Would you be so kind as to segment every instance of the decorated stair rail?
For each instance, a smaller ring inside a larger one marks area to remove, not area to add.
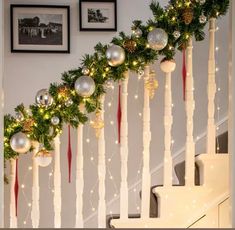
[[[84,183],[84,165],[83,146],[83,142],[84,138],[83,137],[83,133],[84,125],[82,124],[80,124],[77,129],[77,146],[76,165],[76,213],[75,228],[82,228],[84,227],[83,214],[83,201]],[[84,104],[80,105],[80,111],[84,111]]]
[[[10,228],[17,228],[17,224],[16,207],[15,187],[15,183],[16,169],[16,159],[11,159],[10,164],[11,171],[10,176]]]
[[[171,152],[172,138],[171,130],[173,122],[172,109],[172,93],[171,78],[171,74],[175,69],[176,65],[174,60],[165,60],[167,61],[162,61],[160,65],[161,69],[165,74],[165,83],[164,110],[164,133],[165,131],[164,140],[164,146],[165,144],[164,154],[163,185],[166,187],[171,187],[172,185],[172,172],[173,174],[172,167],[172,157]]]
[[[194,171],[195,163],[195,145],[193,135],[193,118],[195,106],[194,95],[194,90],[193,69],[193,51],[192,38],[190,38],[189,41],[187,49],[187,66],[186,87],[186,99],[185,103],[186,113],[186,142],[185,163],[185,185],[190,187],[195,185],[194,184],[194,179],[195,169]]]
[[[121,91],[122,89],[121,96],[121,106],[122,110],[121,123],[121,140],[120,147],[121,167],[121,176],[120,195],[120,219],[128,219],[128,184],[127,180],[128,174],[128,119],[127,115],[128,109],[127,103],[128,97],[128,89],[129,71],[124,72],[124,79],[121,84]]]
[[[216,19],[214,18],[210,18],[209,21],[209,50],[208,71],[208,110],[207,131],[207,154],[215,154],[216,152],[216,148],[215,150],[216,142],[215,144],[216,138],[215,115],[215,97],[216,91],[215,70],[215,37],[216,25],[215,27]]]

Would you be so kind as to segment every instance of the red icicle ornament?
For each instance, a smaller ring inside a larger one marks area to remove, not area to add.
[[[70,125],[68,125],[68,148],[67,152],[68,166],[68,174],[69,178],[67,179],[69,179],[69,183],[71,183],[71,171],[72,155],[71,140],[71,134]]]
[[[183,88],[183,98],[185,102],[186,96],[186,78],[187,74],[186,65],[186,52],[185,47],[182,52],[183,52],[183,59],[182,72]]]
[[[19,190],[18,175],[18,159],[16,159],[15,179],[14,191],[15,199],[15,214],[17,218],[18,212],[18,196]]]
[[[120,145],[121,139],[121,119],[122,115],[121,104],[121,84],[119,84],[119,88],[118,103],[117,115],[118,131],[118,142]]]

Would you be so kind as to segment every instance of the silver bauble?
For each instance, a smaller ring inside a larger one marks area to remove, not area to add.
[[[151,48],[158,51],[159,50],[161,50],[165,48],[168,42],[168,35],[163,29],[159,28],[156,28],[154,29],[150,32],[149,33],[147,38],[148,40],[148,42]]]
[[[21,132],[19,132],[15,134],[11,137],[10,141],[10,145],[13,150],[18,153],[24,153],[28,152],[31,146],[31,142],[27,136],[27,135]]]
[[[35,98],[36,102],[39,106],[47,106],[45,107],[52,105],[53,101],[53,99],[51,95],[50,95],[48,90],[46,89],[42,89],[38,91]]]
[[[82,70],[82,74],[85,75],[89,75],[90,71],[89,68],[85,67],[83,67]]]
[[[20,112],[16,112],[15,118],[17,122],[20,122],[24,120],[24,115]]]
[[[78,78],[75,83],[75,90],[77,93],[79,95],[83,97],[89,97],[94,93],[95,89],[95,83],[93,79],[89,76],[82,76]]]
[[[140,38],[141,37],[143,33],[141,29],[137,27],[138,28],[133,29],[132,32],[132,36],[135,38]]]
[[[118,66],[124,63],[125,59],[125,52],[123,48],[117,45],[113,45],[109,47],[106,51],[106,57],[108,61],[108,64],[113,67]]]
[[[175,39],[178,39],[179,38],[181,34],[180,35],[180,31],[177,31],[177,30],[173,32],[173,35]]]
[[[60,123],[60,119],[56,116],[53,116],[51,119],[51,123],[54,125],[58,125]]]
[[[69,107],[73,104],[73,100],[71,99],[69,99],[65,101],[65,106],[67,107]]]
[[[199,22],[202,24],[206,23],[207,19],[207,18],[203,13],[199,18]]]

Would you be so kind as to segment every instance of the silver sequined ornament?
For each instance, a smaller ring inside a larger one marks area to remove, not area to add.
[[[75,83],[75,90],[77,93],[79,95],[83,97],[89,97],[94,93],[95,89],[95,83],[93,79],[89,76],[82,76],[78,78]]]
[[[158,51],[159,50],[161,50],[165,48],[168,42],[168,35],[163,29],[159,28],[156,28],[154,29],[150,32],[149,33],[147,38],[148,40],[148,42],[151,48]]]
[[[16,112],[15,118],[17,122],[20,122],[24,120],[24,115],[20,112]]]
[[[23,132],[19,132],[15,134],[11,137],[10,141],[10,145],[13,151],[14,150],[16,152],[21,154],[24,153],[28,152],[31,146],[31,143],[29,139],[26,134],[22,133]]]
[[[36,95],[35,100],[37,104],[37,105],[42,106],[47,106],[45,107],[52,105],[53,101],[53,99],[51,95],[50,95],[48,90],[46,89],[42,89],[38,91]]]
[[[82,74],[85,75],[89,75],[90,71],[89,68],[85,67],[83,67],[82,70]]]
[[[199,22],[202,24],[206,23],[207,19],[207,18],[203,13],[199,18]]]
[[[124,63],[125,59],[125,52],[123,48],[117,45],[113,45],[109,47],[106,51],[106,57],[108,61],[108,64],[113,67],[118,66]]]
[[[60,123],[60,119],[56,116],[53,116],[51,119],[52,126],[53,125],[58,125]]]
[[[141,37],[143,33],[141,29],[137,27],[138,28],[133,29],[132,32],[132,36],[135,38],[140,38]]]
[[[180,31],[174,31],[173,34],[174,38],[177,39],[179,38],[181,34],[180,35]]]
[[[67,107],[69,107],[73,104],[73,100],[71,99],[69,99],[65,101],[65,106]]]

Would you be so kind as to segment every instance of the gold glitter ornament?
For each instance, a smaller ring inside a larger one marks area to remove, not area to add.
[[[155,94],[155,92],[158,87],[158,82],[155,78],[155,71],[151,70],[149,77],[149,78],[145,83],[145,88],[149,91],[149,95],[150,99],[154,99],[153,98]]]
[[[101,129],[105,128],[104,127],[104,122],[102,118],[101,117],[101,112],[99,111],[97,111],[95,115],[95,117],[94,121],[91,121],[91,127],[95,129],[96,137],[99,138],[101,133]]]
[[[135,52],[137,44],[134,40],[129,39],[130,40],[126,40],[124,43],[123,47],[130,53],[131,53]]]

